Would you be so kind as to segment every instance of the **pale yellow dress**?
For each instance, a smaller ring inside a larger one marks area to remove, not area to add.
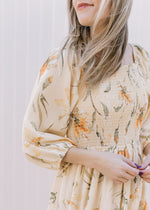
[[[140,165],[145,157],[143,151],[144,147],[150,142],[150,58],[148,52],[138,44],[132,44],[134,55],[134,63],[121,66],[119,70],[113,75],[100,84],[98,88],[87,91],[84,97],[78,101],[77,82],[80,77],[80,71],[76,72],[72,72],[69,68],[64,69],[62,73],[58,67],[57,62],[58,48],[52,49],[38,74],[33,88],[28,106],[24,117],[22,131],[22,141],[23,153],[27,159],[38,166],[53,170],[57,170],[57,174],[49,194],[48,206],[47,210],[144,210],[148,210],[148,195],[146,195],[146,182],[138,175],[134,180],[130,180],[125,183],[117,184],[106,177],[96,169],[87,167],[83,165],[64,162],[62,160],[68,150],[72,146],[89,150],[105,151],[109,151],[123,155]]]

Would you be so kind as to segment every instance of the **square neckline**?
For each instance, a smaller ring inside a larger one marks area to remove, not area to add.
[[[125,65],[120,66],[120,68],[127,68],[133,66],[138,67],[138,63],[135,56],[135,47],[136,47],[134,43],[129,43],[129,44],[132,48],[132,52],[133,62],[128,64],[123,64]]]

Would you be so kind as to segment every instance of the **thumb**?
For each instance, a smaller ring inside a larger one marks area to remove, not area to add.
[[[129,159],[125,157],[123,157],[124,161],[132,167],[137,168],[133,162]]]
[[[142,170],[146,168],[149,164],[149,159],[145,159],[142,164],[140,168],[139,167],[140,171],[142,168]]]

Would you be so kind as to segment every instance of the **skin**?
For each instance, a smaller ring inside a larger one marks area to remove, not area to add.
[[[122,155],[109,152],[101,152],[101,153],[93,151],[92,157],[94,157],[92,162],[92,166],[90,167],[93,167],[93,161],[94,163],[94,168],[95,168],[104,174],[104,175],[112,180],[117,183],[124,183],[131,179],[134,179],[137,174],[138,176],[140,171],[144,173],[143,175],[140,175],[144,180],[150,183],[150,169],[146,169],[148,168],[146,167],[150,165],[150,153],[148,154],[143,162],[142,166],[140,167],[133,162]],[[73,6],[76,12],[77,17],[80,24],[84,26],[90,26],[92,30],[92,27],[97,13],[101,4],[102,0],[72,0]],[[133,58],[130,62],[132,55],[131,45],[130,47],[129,43],[125,55],[127,54],[130,56],[126,56],[126,61],[127,59],[128,63],[133,63]],[[84,8],[85,9],[80,10],[77,8],[78,4],[83,2],[87,2],[85,3],[93,4],[93,6]],[[111,7],[107,7],[106,10],[103,15],[102,18],[109,13],[109,9]]]
[[[96,15],[98,11],[101,4],[101,1],[103,0],[85,0],[81,1],[77,0],[73,0],[73,2],[72,0],[73,6],[75,10],[80,24],[86,26],[91,26],[91,28],[93,24],[96,17]],[[95,5],[93,6],[87,7],[81,10],[80,9],[79,11],[77,7],[79,3],[83,3],[81,2],[84,2]],[[109,8],[107,8],[107,9],[102,17],[102,18],[106,16],[109,11]]]
[[[150,143],[148,146],[147,144],[147,149],[149,152],[146,156],[141,166],[138,167],[143,174],[140,175],[143,180],[149,183],[150,183],[150,166],[149,168],[150,164]]]

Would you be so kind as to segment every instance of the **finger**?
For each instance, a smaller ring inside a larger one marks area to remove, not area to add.
[[[136,178],[135,177],[135,176],[130,174],[127,172],[125,173],[123,173],[123,177],[129,180],[132,179]]]
[[[150,183],[150,179],[144,178],[143,179],[143,180],[149,183]]]
[[[145,168],[147,169],[143,170],[140,170],[140,174],[142,171],[143,174],[141,175],[150,175],[150,169]]]
[[[140,169],[142,169],[142,170],[149,166],[150,162],[149,163],[150,160],[144,160],[144,161],[141,166]]]
[[[143,170],[147,168],[146,164],[144,167],[144,165],[140,165],[142,166],[138,169]]]
[[[142,168],[142,170],[149,166],[150,164],[150,158],[146,158],[142,164],[140,168],[140,171]]]
[[[124,182],[123,183],[128,181],[129,180],[123,177],[119,177],[118,179],[120,182]]]
[[[113,182],[120,184],[122,184],[122,182],[118,180],[116,180]]]
[[[125,169],[124,167],[125,172],[129,173],[130,175],[137,176],[139,173],[139,169],[135,168],[132,167],[127,164],[125,164]]]
[[[142,178],[149,178],[150,180],[150,174],[142,174],[142,176],[141,174]]]
[[[132,167],[135,168],[136,168],[135,164],[129,159],[123,156],[123,160]]]

